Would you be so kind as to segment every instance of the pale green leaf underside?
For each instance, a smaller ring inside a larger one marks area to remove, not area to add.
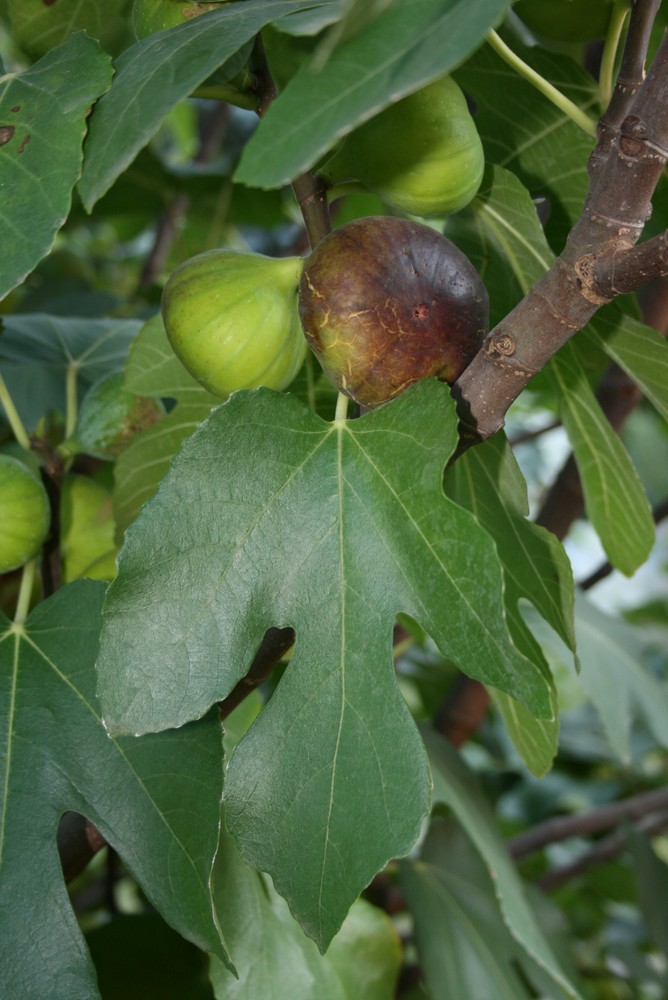
[[[150,899],[170,924],[201,947],[225,957],[214,918],[209,881],[218,834],[222,752],[220,726],[214,715],[180,731],[137,738],[110,739],[101,722],[94,692],[94,661],[97,649],[104,585],[83,580],[63,588],[33,611],[23,630],[15,630],[4,617],[0,621],[0,889],[0,937],[4,946],[0,967],[0,995],[28,1000],[98,1000],[95,975],[67,896],[56,845],[58,819],[69,809],[87,816],[117,850]]]
[[[72,190],[80,176],[82,159],[82,143],[86,130],[86,117],[91,105],[111,83],[111,61],[95,41],[80,33],[70,37],[67,41],[21,74],[8,74],[0,78],[0,121],[4,140],[0,146],[0,189],[4,192],[0,208],[0,299],[23,280],[49,251],[70,210]]]
[[[456,751],[435,732],[425,730],[424,734],[434,777],[434,802],[448,805],[480,853],[495,884],[498,898],[505,923],[514,938],[546,974],[571,997],[580,1000],[580,994],[562,971],[527,901],[520,878],[497,828],[495,819],[489,804]]]
[[[627,452],[610,425],[585,377],[572,345],[566,344],[552,360],[549,368],[559,392],[561,417],[571,443],[583,486],[587,514],[599,537],[610,563],[629,576],[645,562],[654,544],[655,528],[651,510],[645,491]]]
[[[156,495],[128,531],[116,581],[109,590],[99,665],[99,687],[107,723],[114,732],[143,731],[183,724],[226,696],[247,669],[268,626],[294,626],[298,637],[290,665],[270,703],[236,749],[228,768],[227,820],[246,861],[270,874],[309,934],[323,947],[337,930],[352,900],[389,858],[409,850],[429,802],[429,779],[420,740],[396,686],[390,646],[396,613],[403,610],[424,625],[444,653],[467,672],[523,700],[538,716],[552,714],[546,679],[513,648],[504,623],[501,571],[492,541],[470,514],[443,497],[441,471],[456,441],[456,416],[446,386],[429,380],[358,421],[328,425],[295,399],[263,389],[234,394],[189,437]]]
[[[398,99],[420,88],[460,64],[480,43],[488,29],[499,21],[507,5],[506,0],[405,0],[400,4],[392,5],[364,30],[335,49],[324,66],[316,71],[307,65],[300,69],[269,109],[256,133],[246,146],[236,175],[238,181],[255,187],[274,188],[289,182],[309,167],[339,139]]]
[[[550,670],[541,650],[524,623],[519,606],[521,601],[530,601],[571,650],[575,651],[575,633],[573,615],[574,591],[571,566],[565,551],[555,536],[527,519],[528,505],[525,483],[505,436],[499,434],[466,453],[446,472],[445,483],[447,494],[472,512],[495,540],[504,571],[506,612],[511,634],[516,645],[552,685]],[[558,726],[555,695],[555,718],[551,720],[536,719],[517,701],[493,689],[493,695],[513,742],[527,764],[538,775],[549,769],[557,748]]]
[[[605,350],[609,357],[633,379],[659,413],[668,421],[668,341],[652,328],[632,318],[618,313],[616,323],[611,322],[608,313],[595,317],[587,329],[588,334]]]

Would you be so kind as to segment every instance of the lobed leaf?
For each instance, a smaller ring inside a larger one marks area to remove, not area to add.
[[[443,652],[468,673],[519,698],[537,715],[552,715],[546,679],[513,647],[504,622],[501,572],[493,542],[471,515],[443,497],[442,469],[457,440],[456,417],[446,386],[428,380],[358,421],[326,423],[295,399],[266,389],[235,393],[206,420],[186,442],[157,493],[128,531],[116,581],[109,590],[98,672],[105,718],[112,732],[135,732],[181,725],[227,695],[247,671],[267,627],[294,626],[298,640],[288,669],[263,713],[235,749],[227,772],[227,821],[245,861],[268,872],[306,930],[324,948],[338,928],[354,898],[389,858],[409,851],[429,804],[429,780],[420,738],[395,684],[391,644],[396,613],[404,610],[424,626]]]
[[[94,693],[94,662],[97,650],[104,584],[78,580],[35,608],[24,626],[17,626],[0,616],[0,828],[0,936],[3,942],[3,960],[0,964],[0,995],[30,1000],[98,1000],[94,970],[67,897],[56,842],[59,819],[68,810],[86,816],[118,852],[155,907],[183,936],[228,961],[214,918],[209,881],[217,842],[222,778],[220,725],[214,715],[182,730],[143,738],[110,739],[100,719]]]
[[[501,167],[488,164],[478,194],[468,207],[447,219],[444,232],[474,263],[484,282],[490,296],[490,326],[494,325],[505,317],[553,263],[554,255],[547,242],[536,211],[536,207],[525,187],[515,175]]]

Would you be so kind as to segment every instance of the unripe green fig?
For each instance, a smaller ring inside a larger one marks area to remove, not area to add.
[[[5,573],[23,566],[38,553],[48,535],[50,524],[50,509],[48,497],[41,479],[22,462],[7,455],[0,455],[0,573]]]
[[[157,422],[165,413],[162,403],[158,400],[138,395],[125,389],[123,372],[117,371],[103,376],[91,385],[82,401],[73,435],[62,444],[60,451],[66,455],[84,453],[105,460],[113,460],[120,454],[135,434]]]
[[[173,27],[221,5],[207,2],[196,2],[196,0],[135,0],[132,13],[134,31],[137,38],[141,39],[151,34]]]
[[[320,171],[322,177],[331,185],[355,179],[390,205],[403,212],[423,217],[440,216],[458,211],[469,203],[478,191],[484,171],[484,154],[480,138],[463,93],[454,80],[446,76],[390,106],[347,136],[339,149]]]
[[[264,386],[281,391],[290,384],[303,364],[306,348],[297,310],[297,293],[303,260],[297,257],[279,258],[221,249],[216,249],[199,254],[180,265],[170,277],[163,292],[162,311],[166,332],[176,354],[188,371],[210,392],[222,398],[237,390]]]
[[[303,329],[326,374],[340,391],[368,408],[391,399],[422,378],[436,376],[452,385],[480,348],[488,325],[488,295],[479,275],[463,253],[446,238],[425,225],[393,217],[369,217],[348,222],[322,240],[305,263],[300,284],[299,307]]]
[[[112,492],[101,483],[85,475],[70,474],[65,477],[61,492],[60,515],[60,547],[63,583],[67,583],[83,577],[112,581],[116,573],[115,557],[117,550],[114,537],[115,531]]]

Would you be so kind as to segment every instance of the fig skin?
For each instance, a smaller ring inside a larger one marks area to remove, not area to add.
[[[482,144],[462,91],[454,80],[446,76],[390,106],[348,135],[338,150],[319,172],[330,186],[356,179],[389,205],[402,212],[423,217],[438,217],[458,211],[471,201],[480,187],[484,170],[484,154]]]
[[[237,390],[264,386],[281,391],[292,382],[303,363],[307,349],[297,311],[297,291],[304,259],[295,257],[278,258],[217,248],[200,254],[181,264],[170,277],[163,292],[162,313],[166,331],[174,351],[186,368],[209,392],[222,398]]]
[[[329,378],[340,391],[365,407],[374,407],[393,398],[420,379],[433,376],[453,384],[481,347],[488,325],[488,294],[474,266],[454,244],[427,226],[394,217],[368,217],[348,222],[322,240],[307,260],[300,280],[299,311],[306,338]]]
[[[4,453],[0,458],[0,574],[20,568],[38,553],[45,541],[50,529],[50,506],[46,490],[40,478],[22,462]]]

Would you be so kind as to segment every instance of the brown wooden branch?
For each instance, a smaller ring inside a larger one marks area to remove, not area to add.
[[[524,858],[549,845],[574,837],[581,837],[603,832],[617,825],[624,819],[638,819],[647,815],[668,809],[668,786],[635,795],[623,800],[602,806],[574,815],[554,817],[508,840],[507,847],[511,856],[517,860]]]
[[[635,246],[651,213],[651,199],[668,157],[668,40],[665,36],[652,66],[620,128],[614,149],[601,159],[601,139],[589,163],[590,184],[583,212],[569,234],[566,246],[549,271],[535,284],[524,299],[491,331],[478,354],[453,387],[460,414],[462,437],[459,453],[477,441],[489,437],[503,426],[506,412],[514,400],[557,351],[613,296],[601,295],[595,284],[596,267]]]
[[[592,286],[598,294],[605,298],[612,298],[618,295],[634,291],[651,280],[668,275],[668,230],[655,237],[630,249],[615,253],[609,257],[598,259],[594,267]]]
[[[631,105],[645,78],[645,62],[652,28],[661,0],[632,0],[631,11],[627,35],[619,70],[610,102],[599,123],[597,147],[593,156],[594,169],[605,161],[616,141],[621,124],[629,112]]]
[[[260,686],[269,676],[272,670],[294,643],[295,639],[295,632],[290,628],[270,628],[266,633],[248,672],[237,684],[228,696],[219,703],[220,717],[223,720],[250,694]]]
[[[577,877],[584,874],[593,868],[609,862],[620,856],[627,847],[627,834],[625,830],[620,830],[598,843],[582,856],[573,862],[551,870],[537,880],[535,884],[545,892],[553,891]],[[661,811],[644,817],[634,826],[638,831],[648,836],[659,834],[668,828],[668,810]]]

